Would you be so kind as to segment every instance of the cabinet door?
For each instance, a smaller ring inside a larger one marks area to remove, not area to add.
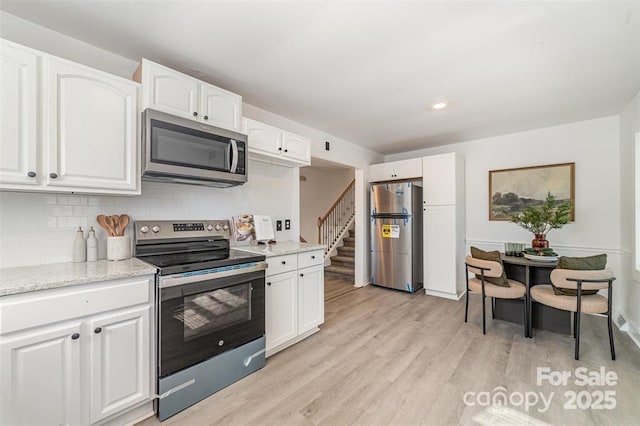
[[[36,153],[37,99],[37,56],[32,53],[10,45],[2,43],[0,51],[0,86],[2,90],[0,113],[0,182],[17,184],[34,185],[39,182],[36,173],[37,159]]]
[[[238,95],[212,85],[200,83],[201,117],[204,123],[239,132],[241,131],[241,113],[242,98]]]
[[[80,335],[80,321],[62,323],[58,326],[37,328],[15,334],[11,338],[0,337],[0,401],[1,423],[9,425],[77,425],[83,423],[81,417],[80,368],[80,350],[82,342],[86,337]]]
[[[417,158],[415,159],[411,159],[393,162],[394,170],[394,179],[422,178],[422,158]]]
[[[322,265],[316,266],[299,270],[298,285],[298,333],[301,334],[313,329],[324,322],[324,270]]]
[[[297,288],[297,273],[296,271],[266,277],[266,284],[266,350],[268,351],[294,338],[298,335]]]
[[[91,337],[89,359],[91,422],[97,421],[147,399],[150,394],[150,352],[149,305],[138,308],[119,311],[90,320],[87,332]]]
[[[395,179],[395,168],[393,163],[382,163],[369,166],[369,181],[371,182],[386,181]]]
[[[267,125],[247,118],[243,118],[243,133],[248,134],[248,147],[249,151],[259,152],[277,156],[281,155],[282,149],[282,131],[273,127]]]
[[[198,90],[198,80],[186,75],[157,64],[144,60],[143,63],[143,74],[144,106],[150,108],[187,118],[195,119],[194,113],[199,113]]]
[[[87,188],[116,190],[135,191],[137,187],[138,134],[137,129],[137,84],[104,73],[68,63],[51,59],[46,61],[46,101],[45,106],[48,110],[47,129],[44,135],[47,154],[47,185],[61,187]]]
[[[431,291],[456,296],[456,263],[464,260],[456,258],[456,206],[428,206],[424,212],[423,240],[424,244],[424,287],[427,292]]]
[[[287,132],[283,132],[283,156],[299,161],[303,164],[308,165],[310,164],[311,153],[310,140],[306,138]]]
[[[454,153],[445,154],[423,157],[422,161],[423,177],[423,198],[427,206],[436,205],[451,205],[456,203],[456,158]]]

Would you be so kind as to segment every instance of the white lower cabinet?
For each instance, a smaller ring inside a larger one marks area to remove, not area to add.
[[[316,250],[290,255],[269,257],[266,281],[266,354],[269,356],[296,343],[319,330],[318,326],[324,322],[324,283],[323,250]]]
[[[0,301],[0,313],[3,324],[0,330],[0,424],[23,425],[58,424],[70,425],[93,424],[103,421],[111,421],[129,409],[150,401],[154,386],[151,373],[153,352],[151,348],[153,277],[147,276],[2,297]],[[60,301],[66,301],[65,309],[60,309]],[[49,302],[52,309],[46,309]]]

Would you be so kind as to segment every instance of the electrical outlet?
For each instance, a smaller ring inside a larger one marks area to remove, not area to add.
[[[285,219],[285,230],[290,230],[291,226],[291,221],[289,219]]]
[[[282,220],[276,220],[276,231],[282,231]]]
[[[326,141],[325,142],[325,149],[326,151],[330,151],[330,142]]]

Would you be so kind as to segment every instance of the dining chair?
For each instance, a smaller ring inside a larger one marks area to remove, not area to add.
[[[608,323],[609,341],[612,360],[616,360],[613,336],[612,321],[612,283],[616,279],[609,268],[601,270],[584,270],[554,269],[551,273],[551,281],[555,287],[577,291],[577,295],[559,295],[555,293],[551,285],[537,285],[532,287],[530,291],[532,300],[557,309],[573,312],[573,333],[575,341],[575,360],[579,360],[581,314],[606,315]],[[585,290],[599,290],[608,289],[608,298],[598,294],[586,295],[581,294]]]
[[[479,259],[468,255],[465,260],[466,290],[465,315],[465,324],[468,319],[469,293],[472,292],[482,296],[482,318],[483,334],[486,334],[486,313],[485,301],[487,296],[492,298],[492,318],[494,318],[494,301],[496,298],[501,299],[523,299],[523,314],[524,335],[527,336],[528,323],[527,304],[527,293],[525,284],[508,278],[509,287],[500,286],[487,281],[486,278],[494,278],[501,277],[503,272],[503,265],[499,262]],[[474,274],[470,278],[469,273]]]

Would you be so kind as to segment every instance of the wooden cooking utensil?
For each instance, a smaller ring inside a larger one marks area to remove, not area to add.
[[[104,228],[107,233],[108,236],[114,236],[115,234],[113,227],[110,224],[107,216],[101,214],[96,217],[97,221],[100,226]]]
[[[112,224],[112,225],[114,232],[114,236],[118,236],[119,234],[118,230],[119,220],[119,215],[112,215],[110,216]]]
[[[126,214],[121,214],[119,217],[119,222],[118,227],[119,225],[119,231],[118,235],[120,236],[124,236],[124,233],[126,228],[129,223],[129,216]]]
[[[116,222],[115,224],[111,216],[105,216],[105,219],[107,223],[111,230],[111,236],[116,236]]]

